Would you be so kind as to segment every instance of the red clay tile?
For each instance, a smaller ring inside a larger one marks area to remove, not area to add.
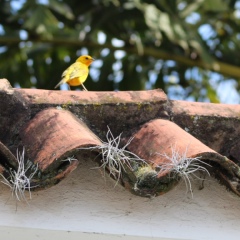
[[[96,145],[100,145],[101,143],[98,137],[90,131],[88,127],[81,121],[68,111],[60,109],[49,108],[38,113],[26,126],[21,133],[24,145],[31,160],[33,158],[35,163],[38,163],[39,167],[42,171],[47,171],[50,166],[60,160],[72,155],[72,151],[74,152],[76,148],[87,146]]]
[[[235,163],[223,156],[222,156],[207,146],[175,124],[167,120],[157,119],[144,124],[135,135],[128,147],[128,149],[152,165],[154,169],[161,169],[162,166],[166,166],[168,163],[172,164],[172,161],[166,156],[173,157],[173,151],[177,152],[178,156],[184,156],[184,158],[191,158],[198,157],[202,161],[214,162],[222,166],[235,180],[233,182],[227,178],[229,187],[233,189],[240,196],[239,186],[240,188],[240,174],[239,167]],[[161,183],[161,178],[165,178],[171,173],[173,166],[171,165],[167,170],[161,171],[155,176]],[[169,189],[156,188],[158,192],[154,192],[157,184],[155,180],[152,195],[157,194],[158,195],[171,189],[176,184],[168,185]],[[238,185],[235,181],[237,177]],[[178,158],[179,162],[182,158]]]
[[[234,149],[237,148],[233,146],[239,146],[239,141],[238,137],[240,133],[240,104],[223,104],[201,103],[197,102],[175,101],[171,101],[171,120],[177,124],[182,128],[211,148],[223,155],[227,156],[236,160],[240,165],[240,154],[236,154]],[[229,154],[232,147],[233,149],[231,153],[234,155]]]
[[[116,92],[112,91],[106,92],[79,91],[68,91],[50,90],[28,89],[15,89],[16,92],[20,94],[26,102],[33,104],[53,104],[51,105],[59,104],[57,105],[66,104],[70,105],[87,104],[105,104],[109,103],[113,104],[124,103],[133,103],[137,102],[139,103],[149,101],[153,102],[154,101],[167,101],[167,96],[163,91],[159,89],[155,90],[143,91],[126,91]]]
[[[66,160],[70,157],[75,156],[78,151],[77,149],[82,147],[99,145],[102,143],[97,136],[92,132],[89,129],[85,124],[68,111],[60,109],[49,108],[40,112],[22,129],[21,134],[23,144],[25,147],[29,159],[33,161],[35,165],[38,165],[39,170],[44,174],[55,172],[54,180],[59,180],[75,169],[78,163],[79,162],[74,160],[70,161]]]
[[[171,100],[172,106],[172,112],[176,115],[183,114],[183,113],[191,116],[198,115],[201,113],[201,116],[220,116],[228,118],[232,118],[234,116],[239,119],[240,105],[238,104],[216,104],[204,102],[191,102],[183,101],[177,100],[179,101],[175,101]]]
[[[192,136],[185,131],[181,128],[172,122],[167,120],[158,119],[149,122],[143,125],[139,131],[135,134],[133,139],[128,148],[135,153],[141,157],[149,161],[149,163],[153,162],[155,166],[161,165],[161,164],[166,162],[168,160],[163,156],[158,154],[166,154],[171,157],[172,153],[172,148],[176,149],[182,157],[187,151],[187,157],[196,156],[205,152],[215,152],[197,139]]]

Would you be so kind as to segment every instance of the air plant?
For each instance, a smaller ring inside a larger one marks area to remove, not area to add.
[[[172,155],[170,156],[165,153],[163,154],[157,153],[159,154],[168,160],[166,164],[162,164],[159,166],[159,172],[168,171],[170,172],[170,176],[174,178],[174,179],[181,178],[184,180],[186,187],[186,192],[190,191],[193,198],[193,193],[191,180],[195,177],[196,179],[204,180],[198,176],[197,177],[197,172],[201,172],[206,173],[210,176],[210,174],[206,167],[204,167],[204,165],[210,167],[212,166],[201,160],[199,159],[202,157],[187,157],[187,147],[185,152],[183,153],[179,153],[179,151],[175,148],[177,147],[171,147]]]
[[[9,172],[9,177],[7,178],[2,175],[3,179],[1,182],[8,186],[11,190],[12,194],[12,196],[15,196],[18,201],[22,201],[23,200],[27,202],[27,200],[25,196],[25,190],[28,190],[30,199],[31,199],[31,180],[34,176],[39,168],[36,166],[34,171],[28,176],[26,176],[26,172],[30,169],[30,165],[26,168],[25,169],[24,159],[25,151],[24,147],[22,153],[19,152],[21,151],[17,151],[17,155],[18,167],[16,171],[14,169],[10,169]]]
[[[79,161],[77,160],[79,159],[75,158],[74,154],[73,156],[67,157],[66,159],[60,160],[64,162],[68,161],[70,163],[73,161]]]
[[[137,168],[141,165],[147,165],[147,163],[142,159],[135,154],[130,151],[126,150],[127,147],[131,142],[133,138],[130,138],[126,144],[122,147],[120,147],[122,132],[119,136],[115,137],[114,137],[109,127],[106,136],[106,142],[102,141],[102,145],[86,148],[80,148],[83,149],[95,149],[99,151],[102,157],[101,162],[100,168],[104,169],[104,174],[108,169],[109,174],[115,179],[117,180],[116,184],[118,183],[122,175],[123,171],[125,172],[130,170],[131,172],[136,171]]]

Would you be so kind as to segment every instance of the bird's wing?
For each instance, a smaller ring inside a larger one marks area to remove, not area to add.
[[[82,76],[83,75],[89,74],[88,73],[88,67],[85,65],[81,63],[77,62],[74,63],[65,70],[62,75],[62,78],[66,78],[67,80]]]

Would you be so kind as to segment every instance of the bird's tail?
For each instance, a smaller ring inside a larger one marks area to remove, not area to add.
[[[63,78],[54,88],[55,89],[59,87],[60,85],[64,83],[64,82]]]

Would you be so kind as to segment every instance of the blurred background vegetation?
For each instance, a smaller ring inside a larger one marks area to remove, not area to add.
[[[240,75],[240,0],[145,0],[90,0],[86,1],[70,0],[0,0],[0,78],[7,78],[14,87],[48,89],[52,89],[60,81],[62,72],[82,54],[88,54],[97,59],[91,66],[90,76],[84,85],[91,91],[120,90],[137,90],[161,88],[166,92],[171,99],[185,99],[195,101],[204,101],[234,103],[239,103]]]

